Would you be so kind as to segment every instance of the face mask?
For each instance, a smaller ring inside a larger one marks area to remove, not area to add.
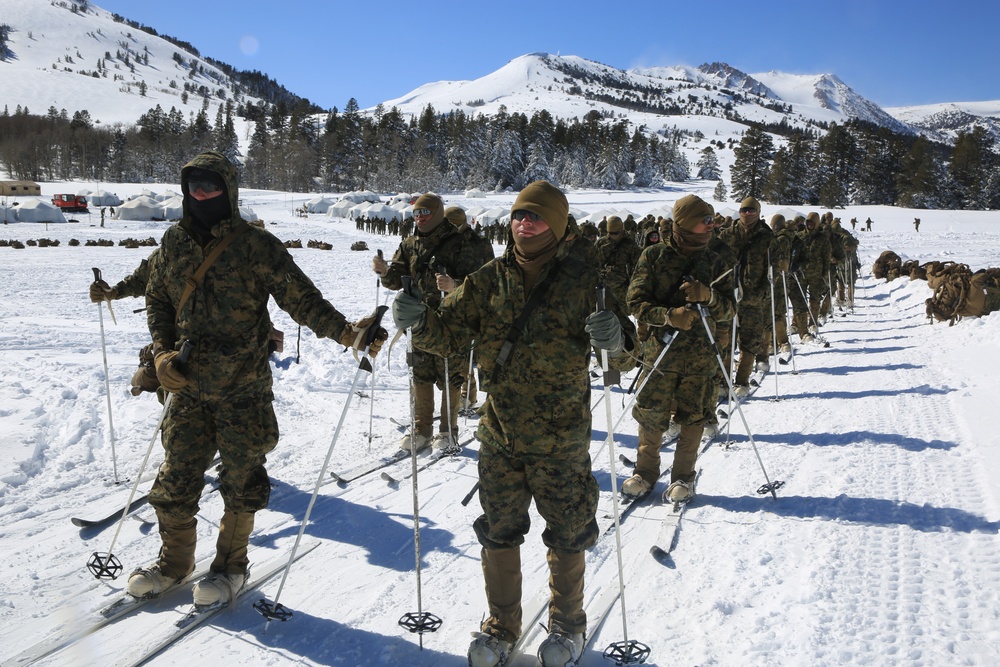
[[[230,203],[227,195],[224,193],[214,198],[203,200],[199,200],[189,196],[188,203],[188,209],[197,224],[204,227],[210,227],[220,221],[232,217],[232,213]]]

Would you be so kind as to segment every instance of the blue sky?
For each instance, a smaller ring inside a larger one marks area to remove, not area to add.
[[[325,108],[342,107],[353,96],[363,108],[400,96],[429,81],[475,79],[498,69],[514,57],[537,51],[580,56],[619,68],[664,65],[694,65],[720,60],[749,73],[772,69],[797,74],[833,73],[862,95],[885,107],[956,101],[1000,100],[1000,41],[990,33],[1000,24],[1000,3],[995,0],[952,0],[948,3],[925,0],[843,0],[780,2],[639,0],[555,2],[511,0],[502,3],[305,0],[223,2],[219,0],[97,0],[97,5],[195,45],[202,53],[243,69],[263,71],[290,90]]]

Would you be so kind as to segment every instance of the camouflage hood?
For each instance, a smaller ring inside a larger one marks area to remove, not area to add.
[[[216,173],[222,178],[232,214],[227,224],[221,225],[226,229],[230,228],[241,220],[238,204],[239,196],[237,167],[221,153],[214,151],[208,151],[198,155],[186,164],[181,171],[181,187],[183,198],[183,216],[181,222],[181,226],[190,231],[191,227],[191,213],[190,206],[191,196],[188,190],[188,176],[192,169],[202,169]]]

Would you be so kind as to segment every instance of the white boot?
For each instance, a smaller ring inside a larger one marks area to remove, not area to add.
[[[647,494],[653,486],[648,482],[639,474],[635,474],[622,484],[621,493],[626,496],[633,498],[638,498]]]
[[[235,574],[215,573],[210,573],[195,584],[193,591],[194,604],[199,607],[218,604],[225,605],[229,604],[240,592],[248,579],[248,573]]]
[[[664,494],[664,500],[671,503],[679,504],[688,502],[694,495],[693,484],[679,480],[672,483],[668,488]]]
[[[584,645],[584,638],[582,633],[568,635],[553,631],[540,645],[537,656],[542,667],[572,667],[578,664]]]
[[[664,435],[663,441],[665,444],[670,443],[678,438],[681,430],[681,425],[672,420],[668,423],[668,427]]]
[[[428,447],[431,443],[431,439],[430,437],[417,434],[414,440],[418,452]],[[406,434],[400,441],[399,448],[406,451],[411,451],[411,438],[410,434]]]
[[[489,634],[476,631],[473,635],[474,639],[468,650],[468,667],[501,667],[506,664],[512,644],[509,642]]]
[[[460,453],[462,451],[456,440],[452,437],[450,432],[444,432],[436,434],[432,441],[432,446],[434,450],[439,452],[443,455],[452,455]]]
[[[159,565],[155,564],[145,568],[138,568],[129,575],[127,587],[128,594],[138,598],[151,598],[156,597],[177,583],[178,579],[165,576],[161,573]]]

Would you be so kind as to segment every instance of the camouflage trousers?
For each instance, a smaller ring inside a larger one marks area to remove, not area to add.
[[[715,375],[703,374],[683,374],[667,371],[662,372],[656,371],[641,392],[632,411],[633,416],[638,424],[649,431],[665,432],[671,420],[671,410],[676,410],[672,419],[682,426],[706,423],[712,419],[716,402],[717,386]]]
[[[196,515],[199,509],[199,501],[204,485],[204,475],[218,451],[221,458],[220,490],[226,509],[236,512],[255,512],[268,506],[270,481],[264,466],[266,456],[277,444],[279,435],[277,422],[271,403],[256,397],[242,396],[215,403],[202,402],[184,394],[175,394],[167,411],[161,438],[165,455],[149,497],[150,504],[160,512],[176,520],[187,520]]]
[[[739,326],[737,331],[739,351],[756,355],[769,355],[772,343],[772,318],[769,300],[766,305],[751,305],[744,302],[739,305]]]
[[[418,384],[434,384],[443,391],[445,374],[445,358],[418,350],[413,350],[413,363],[414,381]],[[451,387],[459,389],[465,384],[468,371],[468,354],[451,356],[447,358],[448,372],[448,382]]]
[[[550,549],[571,553],[582,552],[595,544],[599,535],[596,517],[599,489],[593,474],[587,441],[544,454],[508,453],[486,443],[480,447],[478,468],[481,485],[479,493],[483,514],[475,520],[473,527],[481,544],[487,549],[509,549],[521,545],[530,528],[529,507],[533,501],[546,526],[542,534],[543,543]]]

